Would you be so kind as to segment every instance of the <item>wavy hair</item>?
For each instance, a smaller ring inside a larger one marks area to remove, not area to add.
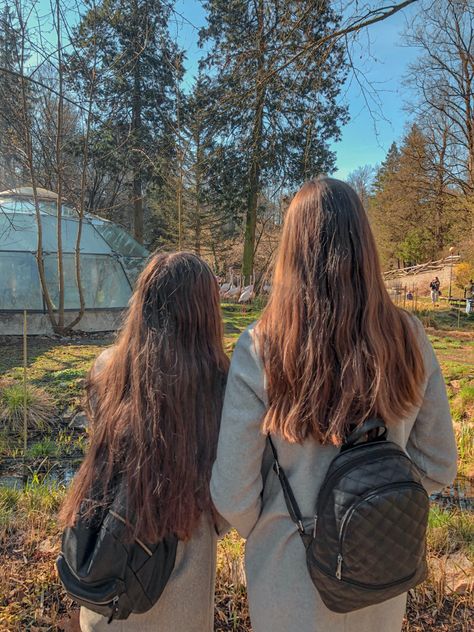
[[[61,511],[62,524],[72,525],[87,499],[108,498],[118,477],[127,483],[127,514],[134,527],[133,536],[152,543],[173,532],[181,539],[189,539],[203,511],[213,513],[209,489],[211,469],[215,456],[228,361],[223,348],[223,332],[217,281],[207,264],[198,257],[187,253],[155,255],[138,279],[124,326],[111,355],[104,368],[91,372],[87,390],[88,413],[91,419],[91,436],[90,447]]]
[[[293,199],[286,216],[276,261],[270,298],[257,329],[261,340],[269,401],[269,407],[263,422],[263,430],[280,435],[290,442],[301,442],[310,436],[323,444],[340,445],[349,428],[372,415],[379,415],[388,424],[394,424],[420,402],[424,371],[424,363],[413,323],[408,315],[393,304],[384,285],[375,243],[366,213],[356,193],[344,182],[329,178],[322,178],[306,183]]]

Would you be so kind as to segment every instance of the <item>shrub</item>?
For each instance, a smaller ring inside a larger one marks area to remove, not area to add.
[[[463,262],[458,264],[455,268],[454,272],[455,282],[456,286],[462,289],[468,284],[469,280],[474,278],[474,266],[467,262]]]
[[[19,432],[23,427],[25,399],[24,388],[22,383],[11,380],[2,380],[0,383],[0,427],[2,426],[8,430],[15,432]],[[27,421],[29,429],[38,430],[45,430],[50,426],[53,418],[55,409],[53,401],[47,392],[42,389],[27,384],[26,398],[27,416]]]

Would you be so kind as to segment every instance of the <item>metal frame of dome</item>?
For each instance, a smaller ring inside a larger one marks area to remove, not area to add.
[[[52,330],[41,288],[36,260],[38,228],[36,218],[35,200],[31,186],[0,192],[0,335],[19,335],[22,331],[23,310],[28,312],[29,334],[51,334]],[[86,305],[85,314],[77,326],[78,330],[91,332],[113,330],[120,324],[123,311],[127,306],[136,277],[144,266],[149,255],[148,251],[135,240],[119,225],[87,212],[83,217],[80,247],[80,259],[82,283]],[[49,292],[54,305],[58,303],[57,213],[55,209],[58,197],[56,193],[43,189],[37,189],[36,201],[40,204],[41,223],[43,234],[42,250]],[[76,281],[75,268],[76,246],[79,223],[78,212],[64,200],[61,220],[63,240],[63,263],[65,275],[65,310],[68,320],[72,320],[79,309],[79,294]]]

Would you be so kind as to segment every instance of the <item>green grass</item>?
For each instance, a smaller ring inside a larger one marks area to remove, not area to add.
[[[50,437],[46,437],[40,441],[36,442],[29,446],[27,453],[27,457],[30,459],[35,459],[43,457],[53,457],[58,455],[58,447],[55,441]]]
[[[113,338],[105,335],[104,339],[96,338],[92,341],[78,342],[31,337],[28,342],[28,379],[32,385],[43,387],[52,397],[61,412],[79,405],[83,394],[83,382],[97,357],[103,349],[113,343]],[[241,332],[260,316],[260,311],[253,306],[243,306],[238,304],[226,303],[222,308],[225,336],[226,351],[231,352]],[[5,339],[0,355],[0,376],[11,378],[21,381],[23,374],[22,344],[18,339]]]
[[[226,352],[231,354],[242,331],[259,318],[261,311],[254,306],[243,306],[238,304],[228,303],[222,304],[222,310],[224,325],[224,341]]]
[[[30,383],[35,386],[43,387],[51,396],[61,412],[68,408],[79,405],[83,390],[83,380],[87,375],[95,359],[105,347],[111,344],[111,339],[98,340],[91,344],[68,342],[31,337],[29,341],[28,358],[28,378]],[[21,381],[23,373],[22,347],[20,341],[7,339],[0,354],[0,375]]]

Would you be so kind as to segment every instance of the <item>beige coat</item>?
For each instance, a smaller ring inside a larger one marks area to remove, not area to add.
[[[263,368],[255,338],[255,329],[252,325],[240,338],[233,355],[226,393],[217,456],[211,480],[211,493],[217,509],[246,540],[246,571],[250,612],[253,632],[400,632],[405,608],[406,594],[384,603],[347,614],[336,614],[326,608],[311,581],[306,566],[304,547],[287,511],[279,482],[271,467],[271,454],[265,437],[261,431],[261,421],[267,407]],[[424,485],[429,492],[439,489],[452,481],[456,473],[456,447],[444,381],[436,357],[420,323],[415,321],[422,345],[427,375],[423,404],[389,433],[389,438],[405,448],[424,473]],[[281,464],[287,474],[303,514],[311,523],[318,491],[330,462],[338,449],[308,440],[302,445],[290,444],[276,437],[275,441]]]
[[[216,565],[216,548],[217,536],[212,522],[203,516],[200,526],[191,540],[187,543],[179,542],[174,570],[160,598],[153,608],[146,613],[139,615],[131,615],[126,621],[117,621],[107,624],[107,618],[81,607],[80,624],[82,632],[211,632],[214,628],[214,592]]]

